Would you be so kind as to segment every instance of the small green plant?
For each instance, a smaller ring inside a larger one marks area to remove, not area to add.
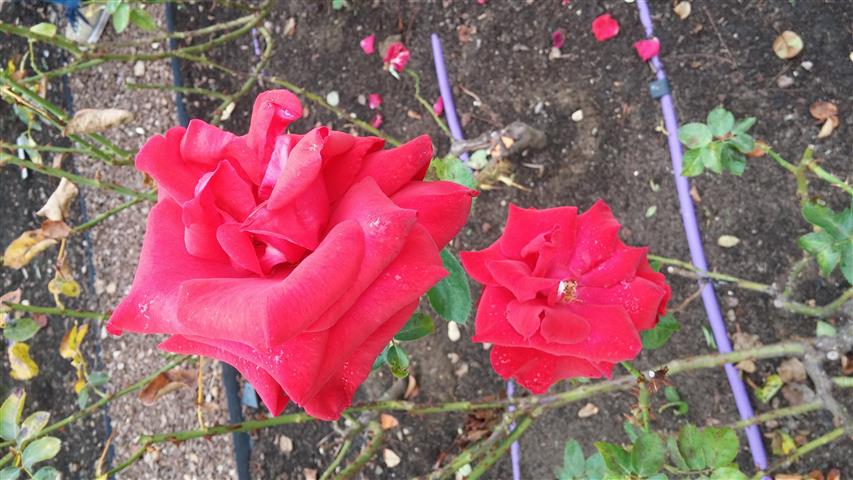
[[[130,2],[123,0],[108,0],[106,4],[106,9],[112,16],[112,24],[116,33],[122,33],[131,24],[145,31],[154,31],[158,29],[155,20],[147,11],[142,8],[131,7]]]
[[[756,122],[755,117],[748,117],[736,122],[733,114],[721,106],[711,111],[707,117],[706,123],[694,122],[683,125],[678,132],[678,138],[687,149],[683,156],[682,175],[690,177],[702,174],[706,168],[718,174],[727,171],[737,176],[743,174],[746,164],[746,155],[755,150],[755,140],[747,132]]]
[[[22,389],[10,394],[0,407],[0,436],[3,440],[15,442],[11,448],[12,465],[0,470],[0,480],[14,480],[20,478],[23,473],[28,478],[36,480],[55,480],[60,478],[59,472],[51,466],[45,466],[35,469],[36,464],[52,459],[57,455],[61,447],[61,441],[55,437],[39,435],[49,422],[50,413],[45,411],[37,411],[21,421],[26,394]]]
[[[560,468],[555,467],[553,471],[555,476],[558,480],[604,480],[606,471],[603,457],[597,452],[585,458],[581,445],[576,440],[572,439],[567,442],[564,449],[563,464]]]
[[[812,203],[806,203],[802,208],[802,215],[817,231],[801,236],[798,241],[799,245],[808,253],[814,256],[822,274],[827,277],[840,265],[840,271],[849,284],[853,284],[853,203],[846,209],[840,212],[835,212],[830,208]]]

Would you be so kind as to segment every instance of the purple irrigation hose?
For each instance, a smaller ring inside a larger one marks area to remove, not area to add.
[[[458,140],[463,140],[464,136],[458,118],[452,94],[452,91],[444,60],[440,38],[434,32],[431,36],[432,53],[441,96],[444,106],[445,117],[450,130],[453,137]],[[520,444],[516,441],[512,443],[510,450],[513,480],[521,480],[520,455]],[[512,398],[514,393],[514,384],[511,379],[506,385],[506,390],[508,398]],[[460,157],[467,162],[468,155],[464,154]],[[510,427],[511,432],[515,427],[514,422]],[[508,409],[511,413],[514,409],[511,405]]]
[[[673,167],[682,218],[693,264],[700,270],[707,271],[707,266],[693,202],[689,192],[690,188],[688,179],[681,175],[682,161],[682,148],[677,136],[678,124],[676,113],[671,95],[667,94],[660,98],[661,108],[664,118],[665,127],[670,134],[667,139]],[[712,282],[704,282],[701,292],[701,297],[720,353],[727,353],[733,351]],[[738,372],[732,364],[725,364],[724,368],[741,418],[745,421],[755,415],[745,386]],[[755,424],[745,428],[750,449],[755,465],[762,470],[767,467],[768,461],[759,427]],[[641,22],[644,27],[647,38],[654,38],[652,17],[646,0],[636,0]],[[666,81],[666,75],[660,58],[656,55],[651,61],[659,81]]]

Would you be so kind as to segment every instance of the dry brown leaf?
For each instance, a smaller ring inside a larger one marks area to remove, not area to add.
[[[744,372],[749,373],[754,373],[757,369],[756,364],[751,360],[743,360],[735,365],[735,367]]]
[[[695,184],[691,185],[690,194],[693,201],[697,203],[701,203],[702,200],[697,188]]]
[[[766,153],[767,148],[770,147],[766,143],[760,140],[756,140],[754,149],[750,152],[745,155],[750,158],[756,158],[763,157]]]
[[[0,314],[4,314],[8,313],[12,310],[5,306],[6,303],[12,303],[17,304],[21,302],[22,295],[22,291],[19,287],[18,289],[5,293],[0,297]],[[2,321],[2,317],[0,317],[0,321]]]
[[[417,120],[422,120],[423,117],[418,113],[413,110],[408,110],[407,112],[407,116],[412,119]]]
[[[458,38],[460,43],[467,43],[471,41],[473,36],[477,33],[477,28],[474,26],[462,25],[458,25],[457,30]]]
[[[799,35],[792,31],[784,31],[778,36],[776,38],[773,43],[773,51],[780,59],[790,59],[798,55],[803,50],[803,41]]]
[[[802,476],[798,474],[789,474],[784,473],[780,474],[776,474],[774,477],[774,480],[803,480]]]
[[[834,103],[826,101],[816,101],[810,106],[809,113],[817,120],[823,121],[837,115],[838,111],[837,107]]]
[[[588,403],[578,411],[578,418],[587,418],[596,415],[599,411],[598,407],[592,403]]]
[[[842,373],[848,376],[853,374],[853,353],[849,352],[841,357],[841,363]]]
[[[97,133],[128,122],[132,120],[133,116],[132,112],[121,109],[110,108],[106,109],[82,109],[77,111],[64,129],[64,135]]]
[[[303,468],[303,475],[305,480],[317,480],[317,475],[318,471],[315,469],[307,468]]]
[[[58,243],[55,239],[48,238],[39,230],[31,230],[25,232],[11,243],[5,250],[3,258],[3,264],[8,267],[15,269],[19,269],[26,265],[36,256],[43,251]]]
[[[382,430],[388,430],[395,427],[399,426],[399,422],[397,418],[389,414],[382,413],[380,416],[380,423]]]
[[[835,468],[832,468],[827,475],[826,480],[841,480],[841,473],[839,469]]]
[[[807,478],[810,480],[825,480],[824,473],[819,470],[813,470],[808,474]]]
[[[691,3],[688,1],[682,1],[677,4],[673,8],[675,13],[681,20],[685,20],[690,14],[692,9]]]
[[[837,116],[832,116],[825,121],[820,130],[818,134],[818,138],[825,138],[831,135],[837,126],[839,121]]]
[[[419,389],[415,376],[410,373],[407,380],[408,381],[406,390],[404,394],[404,400],[410,400],[418,395]]]
[[[296,17],[289,17],[286,21],[284,27],[283,32],[286,37],[294,37],[296,33]]]
[[[785,383],[800,382],[804,382],[807,377],[804,365],[798,358],[791,358],[782,362],[777,369],[777,371],[780,377]]]
[[[79,191],[77,187],[65,178],[62,178],[58,186],[48,199],[44,206],[35,214],[54,221],[63,221],[66,217],[69,211],[71,204],[76,197]]]
[[[46,220],[42,224],[40,231],[46,238],[59,239],[67,238],[71,232],[71,228],[63,221]]]
[[[758,335],[748,333],[740,331],[738,331],[732,334],[733,348],[736,351],[745,350],[762,346],[763,344]]]
[[[139,398],[145,406],[152,406],[158,399],[171,392],[184,387],[195,388],[197,379],[195,371],[183,369],[175,369],[160,374],[147,384],[139,394]]]

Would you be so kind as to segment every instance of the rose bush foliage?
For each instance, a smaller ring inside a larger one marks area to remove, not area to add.
[[[555,382],[564,378],[610,376],[614,363],[635,358],[642,348],[639,332],[654,327],[665,310],[671,292],[662,274],[653,271],[647,259],[647,249],[627,246],[618,237],[620,225],[604,202],[598,201],[587,211],[579,215],[576,207],[561,207],[541,210],[520,208],[511,204],[505,228],[500,238],[485,250],[461,253],[462,263],[469,275],[484,286],[476,317],[474,341],[491,343],[491,362],[494,370],[504,378],[514,378],[523,386],[535,393],[543,393]]]
[[[136,166],[158,183],[158,202],[150,212],[138,268],[130,293],[115,310],[107,327],[112,334],[131,332],[170,335],[159,347],[167,351],[215,357],[236,367],[252,384],[273,414],[281,413],[290,398],[315,417],[334,420],[351,403],[353,394],[369,373],[374,360],[414,311],[422,294],[446,275],[439,253],[465,223],[475,191],[452,182],[423,182],[433,152],[429,138],[423,135],[397,148],[384,150],[381,138],[358,137],[319,126],[302,135],[284,132],[302,113],[297,97],[285,90],[262,92],[255,101],[248,133],[240,137],[198,120],[150,139],[136,157]]]

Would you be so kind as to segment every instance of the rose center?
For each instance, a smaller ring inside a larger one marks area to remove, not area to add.
[[[577,301],[577,282],[573,280],[561,280],[558,285],[557,289],[557,293],[558,297],[562,302],[567,303],[571,303]]]

